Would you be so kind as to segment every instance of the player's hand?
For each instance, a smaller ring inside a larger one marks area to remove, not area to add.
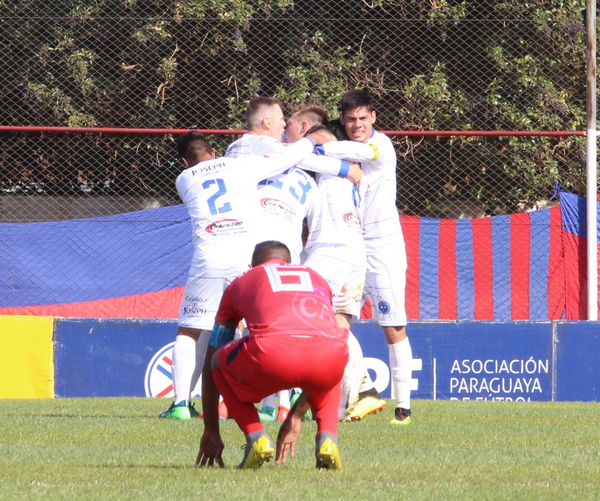
[[[224,448],[224,444],[222,440],[219,432],[215,432],[205,431],[200,441],[200,447],[196,462],[200,467],[209,466],[209,467],[214,466],[215,462],[222,468],[224,467],[224,463],[222,459],[222,452]]]
[[[308,134],[304,137],[308,137],[313,140],[315,144],[320,145],[324,144],[331,141],[332,141],[336,140],[331,138],[325,135],[318,132],[314,132],[309,134]]]
[[[275,464],[284,464],[288,456],[293,457],[295,456],[295,445],[300,435],[301,423],[301,418],[295,417],[291,412],[282,424],[279,431],[277,440],[276,459]]]
[[[346,177],[348,180],[357,186],[359,186],[363,176],[363,172],[359,164],[353,162],[350,166],[349,171]]]

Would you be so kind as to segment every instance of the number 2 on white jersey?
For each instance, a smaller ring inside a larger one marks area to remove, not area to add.
[[[288,269],[285,267],[265,266],[265,270],[267,274],[273,292],[287,291],[313,292],[313,287],[310,275],[307,271],[296,269]]]
[[[225,202],[219,207],[216,206],[216,200],[227,193],[227,188],[226,188],[224,180],[220,178],[212,179],[206,181],[202,184],[202,188],[205,190],[209,188],[216,183],[217,191],[207,199],[208,205],[211,215],[215,215],[224,213],[228,212],[232,210],[231,206],[229,202]]]

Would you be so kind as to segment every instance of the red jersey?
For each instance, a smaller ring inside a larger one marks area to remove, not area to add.
[[[248,271],[233,281],[225,291],[215,321],[221,321],[245,319],[251,336],[278,335],[326,336],[345,342],[349,332],[338,325],[333,313],[330,287],[324,279],[314,271],[306,266],[290,265],[279,259],[271,259],[265,263]]]

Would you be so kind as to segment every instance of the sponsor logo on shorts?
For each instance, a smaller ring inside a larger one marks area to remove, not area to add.
[[[390,305],[388,302],[384,301],[380,301],[378,304],[378,309],[380,313],[385,314],[389,313],[391,309]]]
[[[348,213],[343,216],[344,221],[351,226],[356,228],[359,229],[361,228],[361,223],[360,219],[356,214],[351,212],[352,213]]]
[[[206,298],[204,298],[197,296],[190,296],[186,295],[185,297],[185,301],[191,303],[204,303],[208,301]]]
[[[279,200],[270,198],[265,198],[260,201],[263,208],[269,212],[279,215],[285,216],[291,219],[296,215],[296,212],[288,205],[284,203]]]
[[[207,313],[207,309],[205,308],[199,307],[196,305],[192,305],[190,306],[185,306],[183,309],[183,313],[186,315],[196,315],[194,316],[202,315]]]
[[[212,223],[206,227],[206,231],[216,236],[226,236],[235,234],[246,233],[246,229],[245,229],[242,221],[238,220],[230,219],[218,221]]]

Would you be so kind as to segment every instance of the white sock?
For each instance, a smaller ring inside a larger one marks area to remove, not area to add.
[[[282,390],[278,392],[279,400],[279,405],[288,409],[291,407],[290,404],[290,394],[289,390]]]
[[[189,401],[190,397],[192,376],[196,365],[196,340],[189,336],[183,335],[177,335],[173,351],[173,360],[172,371],[174,391],[175,396],[174,401],[177,403],[183,400]]]
[[[358,398],[359,391],[366,372],[363,357],[363,353],[359,343],[353,334],[349,331],[348,341],[349,357],[341,383],[341,396],[338,416],[340,420],[345,419],[347,415],[348,409],[352,408]]]
[[[195,389],[201,376],[204,365],[208,344],[210,337],[210,331],[202,331],[198,340],[196,343],[195,354],[195,366],[193,374],[191,378],[190,391],[191,396]]]
[[[397,403],[396,407],[410,409],[410,389],[412,374],[412,351],[409,340],[410,339],[406,338],[399,343],[388,345],[389,351],[389,358],[392,375],[392,383]]]
[[[262,407],[270,407],[275,409],[276,408],[275,395],[271,395],[269,396],[264,398],[262,402]]]

